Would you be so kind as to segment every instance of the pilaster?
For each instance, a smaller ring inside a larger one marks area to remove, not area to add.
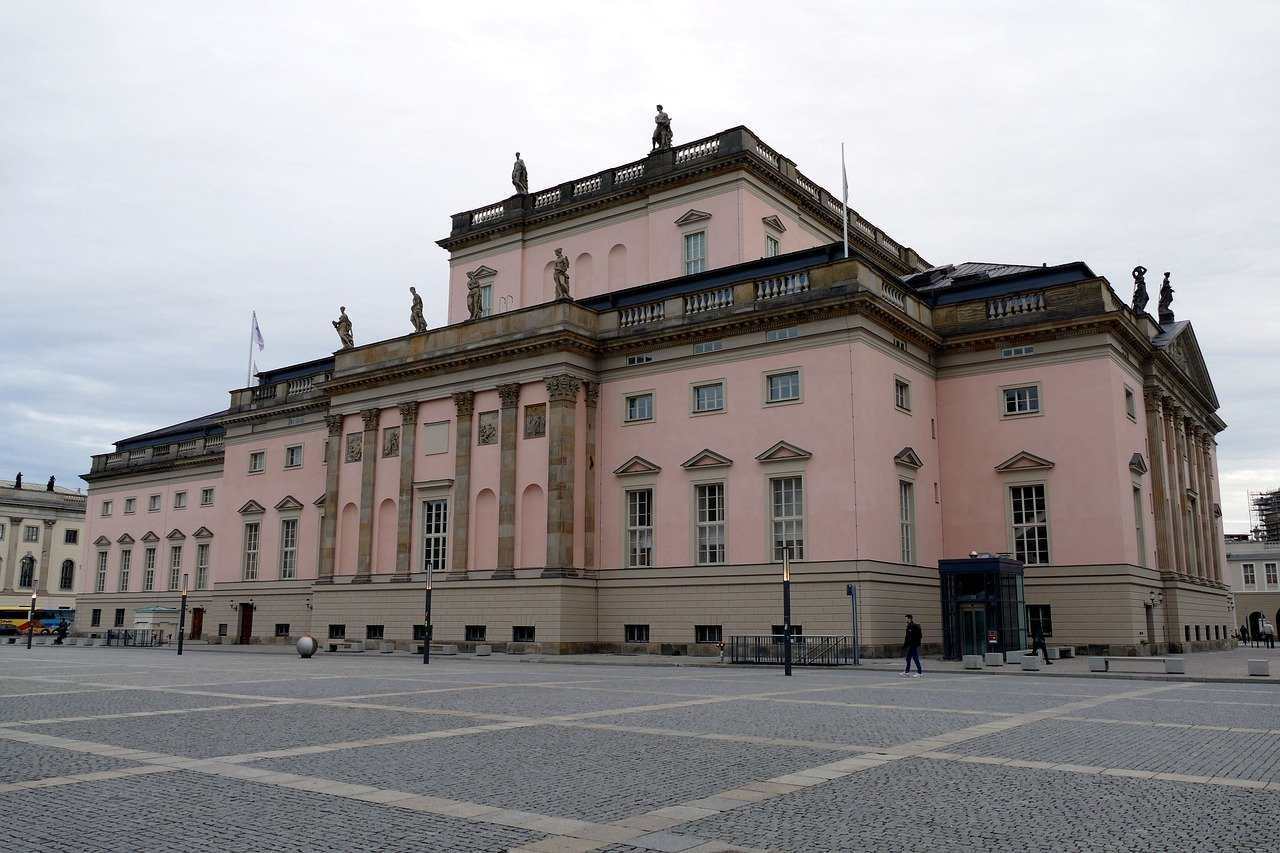
[[[1211,518],[1214,547],[1213,552],[1216,577],[1219,583],[1223,583],[1225,576],[1225,545],[1220,516],[1214,512]],[[1216,459],[1216,442],[1212,435],[1206,435],[1206,464],[1214,483],[1218,485],[1213,497],[1214,502],[1220,504],[1221,499],[1219,474]]]
[[[575,576],[577,572],[573,565],[574,549],[574,491],[576,452],[576,405],[581,383],[577,377],[567,374],[562,374],[545,379],[549,397],[548,408],[548,489],[547,512],[547,555],[543,577]]]
[[[498,532],[497,567],[493,578],[514,578],[515,546],[516,469],[520,383],[498,385],[500,401],[500,474]]]
[[[596,542],[596,481],[595,460],[597,445],[598,404],[600,384],[596,382],[584,382],[586,439],[585,440],[585,452],[587,467],[585,482],[584,509],[584,566],[588,568],[596,568],[595,552]]]
[[[6,560],[4,568],[3,589],[7,591],[14,591],[17,575],[17,556],[18,542],[24,517],[9,517],[8,544]]]
[[[1200,499],[1197,504],[1201,534],[1204,544],[1203,558],[1206,578],[1215,582],[1219,580],[1214,555],[1216,551],[1212,519],[1213,492],[1209,479],[1209,471],[1206,458],[1206,433],[1197,427],[1194,443],[1195,455],[1198,473]]]
[[[1178,418],[1178,407],[1166,397],[1164,409],[1164,425],[1170,473],[1171,493],[1170,497],[1172,530],[1177,573],[1186,576],[1191,575],[1188,559],[1185,518],[1186,488],[1179,442],[1175,425]]]
[[[371,581],[371,567],[373,536],[373,509],[375,478],[378,455],[378,427],[381,411],[378,407],[360,411],[363,422],[361,468],[361,484],[358,549],[356,573],[352,583],[367,583]]]
[[[344,417],[340,415],[327,415],[325,418],[328,434],[326,457],[326,485],[321,522],[321,543],[319,563],[317,570],[317,583],[332,583],[333,579],[336,553],[336,535],[338,515],[339,478],[342,461],[342,438]]]
[[[35,587],[38,595],[43,596],[48,595],[48,579],[50,574],[51,554],[54,527],[56,523],[56,519],[44,519],[43,524],[41,555],[39,564],[36,569]]]
[[[450,580],[467,580],[471,488],[470,484],[472,440],[472,424],[474,408],[474,391],[464,391],[452,394],[456,409],[455,468],[452,514],[450,526],[451,540],[450,570],[446,576]]]
[[[1152,490],[1157,552],[1157,566],[1162,571],[1175,571],[1175,557],[1172,544],[1168,461],[1165,446],[1163,424],[1163,407],[1157,394],[1148,392],[1143,396],[1147,415],[1146,419],[1148,450],[1151,461]]]
[[[392,578],[393,582],[410,581],[411,567],[414,468],[416,459],[417,414],[420,404],[416,401],[400,403],[399,410],[401,419],[400,442],[400,461],[395,572]]]

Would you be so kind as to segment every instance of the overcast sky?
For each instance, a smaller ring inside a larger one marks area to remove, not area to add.
[[[407,332],[407,285],[418,285],[432,326],[445,322],[446,254],[433,243],[449,231],[449,215],[508,196],[511,152],[523,152],[535,190],[647,154],[655,102],[672,114],[676,143],[745,123],[817,181],[839,191],[839,143],[847,143],[852,206],[930,261],[1086,262],[1127,297],[1134,264],[1173,273],[1176,315],[1193,321],[1230,428],[1219,437],[1226,530],[1246,530],[1245,490],[1280,487],[1280,247],[1279,3],[1000,3],[554,3],[302,2],[7,2],[0,23],[0,475],[84,485],[76,477],[116,439],[226,407],[228,389],[245,385],[250,310],[256,310],[267,342],[258,366],[268,368],[322,356],[338,344],[329,322],[345,303],[360,343]]]

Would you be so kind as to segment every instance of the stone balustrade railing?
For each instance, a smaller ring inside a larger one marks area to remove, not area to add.
[[[252,400],[257,401],[274,399],[276,395],[276,386],[273,384],[259,385],[252,388]]]
[[[757,301],[764,301],[805,292],[809,290],[809,277],[807,271],[792,273],[773,277],[755,282],[755,297]]]
[[[575,197],[595,192],[601,189],[603,185],[603,178],[598,175],[586,179],[575,182],[573,188],[573,194]]]
[[[897,307],[905,310],[906,302],[906,293],[901,289],[891,284],[885,283],[882,287],[882,292],[886,300]]]
[[[642,161],[614,170],[614,184],[618,185],[627,183],[643,177],[645,172],[645,163]]]
[[[1046,304],[1043,290],[1038,292],[1006,296],[987,300],[987,319],[997,319],[1045,310]]]
[[[505,212],[505,204],[498,204],[487,208],[473,212],[471,215],[471,225],[478,225],[501,218]]]
[[[536,194],[534,200],[534,206],[536,210],[550,205],[557,204],[561,200],[562,194],[560,189],[558,188]]]
[[[663,302],[658,301],[634,306],[630,306],[619,309],[618,314],[618,324],[620,328],[625,328],[659,321],[665,318],[665,307]]]
[[[222,451],[225,438],[221,435],[212,435],[188,439],[178,443],[159,444],[149,447],[92,456],[91,470],[93,473],[115,468],[125,468],[163,462],[182,457],[191,457]]]
[[[675,154],[675,164],[681,164],[713,155],[718,152],[720,145],[719,137],[712,138],[677,148]]]
[[[732,307],[734,300],[734,287],[723,287],[715,289],[684,295],[684,315],[692,314]]]

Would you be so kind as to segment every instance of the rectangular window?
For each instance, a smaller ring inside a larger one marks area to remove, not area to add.
[[[201,497],[200,502],[201,506],[212,506],[214,502],[214,496],[215,492],[214,488],[203,488],[201,491]]]
[[[346,627],[345,624],[330,624],[328,627],[328,638],[332,640],[345,640]]]
[[[704,271],[706,264],[706,235],[704,231],[684,235],[684,265],[685,275],[695,274]]]
[[[274,634],[277,637],[282,637],[287,638],[290,633],[290,623],[276,623]]]
[[[187,504],[187,491],[180,491],[174,493],[174,509],[180,510],[186,508]]]
[[[158,512],[161,508],[161,495],[157,494],[149,495],[148,504],[148,512]]]
[[[1033,385],[1003,389],[1004,414],[1006,417],[1033,414],[1038,414],[1040,410],[1040,394],[1038,386]]]
[[[512,631],[512,641],[518,643],[530,643],[535,642],[535,626],[513,626]]]
[[[653,489],[635,489],[626,492],[627,533],[627,567],[651,567],[653,563]]]
[[[130,584],[131,562],[132,550],[125,550],[121,552],[118,585],[118,592],[128,592]]]
[[[1051,605],[1035,605],[1027,604],[1026,608],[1027,622],[1030,638],[1034,638],[1038,629],[1042,629],[1045,637],[1051,637],[1053,633],[1051,617]]]
[[[284,468],[301,468],[303,461],[303,445],[299,444],[286,447],[284,457]]]
[[[1010,487],[1012,531],[1015,558],[1027,565],[1041,565],[1049,563],[1048,525],[1044,484]]]
[[[64,532],[64,544],[72,544],[70,545],[78,544],[78,530],[74,529],[66,529]]]
[[[1264,567],[1267,589],[1275,589],[1278,583],[1277,570],[1277,563],[1265,563]]]
[[[196,589],[206,589],[208,585],[209,553],[210,546],[206,543],[201,543],[197,545],[196,559]]]
[[[801,392],[800,375],[799,370],[794,370],[767,375],[767,384],[766,403],[775,403],[799,401]]]
[[[248,473],[262,473],[265,469],[265,451],[254,451],[249,454]]]
[[[100,513],[102,517],[110,517],[112,514],[112,501],[108,500],[104,500],[101,504]]]
[[[125,608],[116,608],[114,614],[114,627],[123,627],[125,623]]]
[[[415,624],[413,627],[413,641],[422,641],[426,639],[426,624]]]
[[[1147,565],[1144,520],[1144,515],[1141,488],[1133,485],[1132,490],[1133,505],[1135,516],[1135,531],[1138,554],[1138,564],[1142,566]]]
[[[900,555],[903,564],[915,564],[914,535],[915,514],[914,485],[910,481],[900,480],[899,485]]]
[[[280,548],[280,560],[279,567],[281,580],[290,580],[295,578],[296,574],[298,519],[294,518],[281,519]]]
[[[780,562],[786,554],[793,560],[804,559],[804,526],[803,515],[804,505],[803,482],[800,476],[771,479],[771,490],[772,560]]]
[[[706,644],[720,643],[722,640],[722,625],[695,625],[695,643]]]
[[[423,539],[424,571],[433,572],[446,570],[446,560],[448,521],[448,503],[446,498],[423,501]]]
[[[722,381],[693,386],[693,413],[701,413],[720,412],[724,410],[725,404],[724,386]]]
[[[464,640],[470,642],[484,642],[486,638],[487,625],[466,625],[464,628]]]
[[[1124,389],[1125,401],[1125,407],[1127,416],[1132,420],[1136,420],[1136,397],[1133,390],[1127,387]]]
[[[636,366],[653,362],[654,358],[652,354],[646,353],[642,354],[638,354],[628,355],[626,358],[626,366]]]
[[[69,591],[73,589],[74,573],[74,562],[68,559],[62,562],[58,588],[62,591]]]
[[[366,625],[366,640],[380,640],[384,639],[384,626],[379,624],[377,625]]]
[[[180,590],[181,578],[182,554],[183,549],[181,545],[173,545],[170,549],[169,582],[168,589],[172,591]]]
[[[1034,354],[1034,347],[1029,345],[1004,348],[1001,352],[1001,358],[1007,358],[1020,357]]]
[[[625,397],[625,407],[624,420],[629,423],[636,422],[651,421],[653,417],[653,393],[643,393]]]
[[[6,529],[6,525],[0,523],[0,541],[4,540]]]
[[[91,627],[99,627],[101,624],[102,609],[96,608],[91,610]]]
[[[1256,588],[1256,577],[1255,564],[1251,563],[1244,563],[1242,566],[1243,584],[1246,589]]]
[[[493,284],[485,284],[480,286],[480,317],[490,317],[493,313]]]
[[[702,341],[694,343],[693,348],[693,354],[696,355],[706,354],[722,350],[723,348],[723,340],[713,340],[711,341]]]
[[[97,557],[94,592],[101,593],[105,592],[105,587],[108,563],[108,552],[104,551],[99,551]]]
[[[776,342],[796,338],[799,334],[798,327],[789,327],[780,329],[771,329],[766,332],[766,342]]]
[[[134,514],[136,511],[136,498],[130,497],[125,499],[124,504],[124,514]]]
[[[624,626],[624,642],[629,643],[649,643],[649,624],[637,625],[629,624]]]
[[[723,483],[712,483],[695,485],[696,521],[697,563],[701,565],[723,564],[726,560],[725,511],[725,495]]]
[[[770,235],[765,235],[765,257],[773,257],[780,254],[780,244],[777,238]]]
[[[900,379],[895,379],[894,386],[894,393],[895,405],[898,409],[908,413],[911,411],[910,386],[908,382]]]
[[[258,576],[260,525],[257,521],[244,524],[242,580],[256,580]]]
[[[144,578],[143,591],[153,591],[155,587],[156,547],[149,547],[144,550]]]
[[[24,526],[24,534],[23,541],[27,543],[35,543],[39,541],[39,526],[32,525]]]

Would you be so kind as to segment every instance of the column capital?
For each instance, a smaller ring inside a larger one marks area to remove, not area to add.
[[[500,397],[501,408],[507,409],[514,408],[518,405],[521,387],[520,383],[511,383],[497,386],[497,390]]]
[[[23,521],[25,517],[16,517],[10,516],[9,520],[14,526],[19,525]]]
[[[364,429],[366,431],[376,430],[379,423],[381,412],[381,408],[371,408],[360,411],[360,414],[363,421]]]
[[[1162,411],[1163,406],[1162,402],[1163,398],[1156,389],[1143,388],[1143,398],[1144,408],[1147,413],[1158,414]]]
[[[399,411],[402,423],[408,424],[416,420],[420,404],[418,401],[407,401],[399,404]]]
[[[545,380],[550,402],[576,402],[582,382],[576,377],[569,374],[561,374],[547,378]]]
[[[341,436],[344,422],[343,415],[332,414],[325,416],[325,422],[330,436]]]
[[[51,528],[57,523],[57,519],[43,519],[43,525],[47,528]]]
[[[588,407],[594,408],[598,405],[599,395],[600,383],[596,382],[584,382],[585,396],[585,402]]]
[[[457,415],[460,417],[473,415],[474,409],[474,405],[475,391],[461,391],[453,393],[452,398],[456,408]]]

